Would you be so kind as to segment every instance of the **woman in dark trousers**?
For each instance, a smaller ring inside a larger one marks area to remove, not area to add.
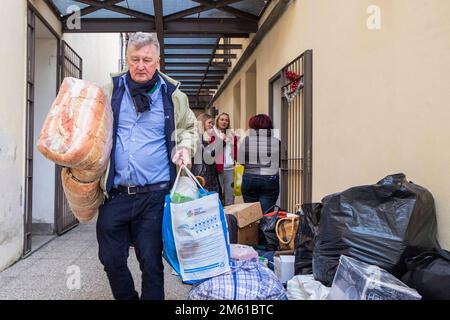
[[[241,188],[244,202],[260,202],[263,212],[265,212],[276,204],[279,194],[279,175],[280,149],[281,141],[273,136],[273,127],[272,122],[269,116],[264,114],[260,114],[250,118],[249,123],[250,131],[248,135],[241,144],[239,148],[239,162],[245,166]]]
[[[205,184],[204,188],[209,191],[216,191],[221,197],[221,190],[215,162],[215,153],[214,146],[210,144],[213,127],[213,120],[211,116],[205,113],[198,116],[197,119],[198,138],[197,151],[192,162],[192,168],[191,172],[196,176],[200,176],[204,178]]]

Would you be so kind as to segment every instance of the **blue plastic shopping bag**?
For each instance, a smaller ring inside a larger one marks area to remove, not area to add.
[[[171,193],[165,199],[163,226],[164,257],[184,283],[194,284],[230,271],[230,251],[227,224],[224,212],[217,193],[204,190],[193,175],[187,168],[183,167],[178,174]],[[172,202],[174,192],[180,179],[180,172],[184,169],[190,178],[196,182],[199,187],[199,198],[181,203]]]

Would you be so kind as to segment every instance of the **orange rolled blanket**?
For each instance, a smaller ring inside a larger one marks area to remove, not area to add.
[[[100,181],[99,179],[93,182],[85,183],[78,181],[73,177],[68,168],[63,168],[61,175],[63,189],[73,214],[82,224],[92,219],[97,215],[99,206],[103,203],[104,197],[99,185]]]
[[[100,177],[104,171],[109,160],[112,144],[112,133],[113,119],[111,107],[102,89],[89,81],[72,78],[65,78],[57,96],[51,107],[42,129],[38,142],[38,149],[48,159],[62,166],[73,168],[80,171],[86,170],[85,174],[78,178],[89,181],[93,181]]]
[[[61,173],[62,184],[66,197],[74,215],[81,222],[87,222],[96,216],[99,207],[103,202],[104,196],[100,187],[100,178],[107,167],[112,146],[112,137],[113,117],[111,107],[101,87],[87,81],[71,78],[65,78],[46,118],[37,143],[38,150],[48,159],[64,167]]]

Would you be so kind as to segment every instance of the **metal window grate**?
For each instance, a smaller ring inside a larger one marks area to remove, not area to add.
[[[283,118],[282,123],[288,124],[282,127],[281,138],[284,143],[287,147],[281,156],[281,201],[282,207],[289,211],[297,211],[299,204],[311,202],[312,194],[312,51],[308,50],[286,66],[281,70],[282,88],[282,94]],[[286,76],[289,71],[294,78]],[[295,82],[297,82],[297,88],[295,88]]]
[[[34,101],[35,79],[35,28],[36,14],[28,7],[27,20],[27,70],[26,93],[26,149],[25,178],[25,192],[24,233],[23,255],[24,256],[31,252],[32,246],[32,208],[33,186],[33,136],[34,128],[33,124],[34,114]]]

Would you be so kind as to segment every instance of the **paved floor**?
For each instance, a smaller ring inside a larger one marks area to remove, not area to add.
[[[18,262],[11,267],[0,273],[0,300],[18,299],[59,300],[99,300],[113,299],[105,272],[97,257],[98,248],[95,231],[95,223],[81,225],[53,240],[28,257]],[[172,275],[172,269],[165,262],[165,293],[166,299],[175,300],[185,299],[191,287],[182,283],[177,276]],[[138,293],[141,285],[139,267],[133,250],[130,249],[129,266],[132,273]],[[67,284],[76,286],[76,282],[71,281],[78,268],[70,266],[78,266],[80,273],[80,288],[69,289]]]

